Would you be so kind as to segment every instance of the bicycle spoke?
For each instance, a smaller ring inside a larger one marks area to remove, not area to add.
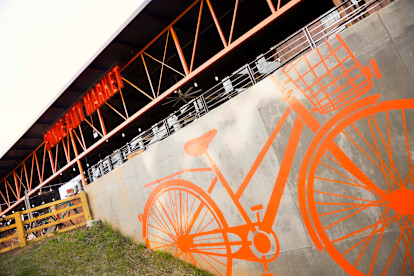
[[[388,184],[387,177],[392,178],[392,175],[387,173],[388,172],[384,169],[386,168],[391,174],[392,172],[393,171],[389,168],[388,167],[379,156],[379,153],[374,152],[380,160],[381,164],[381,166],[367,153],[344,131],[341,132],[349,139],[347,140],[351,141],[359,150],[359,151],[363,153],[378,169],[380,169],[384,176],[386,184],[387,184],[388,191],[392,191],[391,190]]]
[[[368,208],[374,206],[371,204],[369,204],[363,207],[363,208],[352,213],[350,215],[346,216],[343,218],[323,228],[325,230],[345,220],[352,217],[353,216],[359,213]]]
[[[408,241],[406,242],[410,242],[410,240],[413,240],[414,243],[413,229],[414,219],[412,216],[411,220],[411,224],[410,229],[408,232]],[[410,219],[406,220],[405,221],[405,217],[402,217],[402,219],[403,219],[405,223],[409,224]],[[405,236],[404,237],[405,239]]]
[[[163,212],[167,217],[168,221],[170,222],[171,226],[174,230],[174,231],[176,234],[177,236],[178,234],[178,232],[175,226],[175,225],[171,219],[163,205],[159,200],[158,198],[157,200],[160,204],[161,209],[162,207]],[[168,205],[166,202],[167,207],[168,209]]]
[[[169,243],[171,244],[162,243],[153,241],[149,241],[154,244],[154,243],[157,244],[162,244],[161,246],[151,247],[151,248],[155,250],[156,249],[166,248],[164,250],[164,251],[168,249],[170,247],[176,243]]]
[[[354,206],[363,207],[367,205],[363,203],[345,203],[329,202],[315,202],[315,204],[320,205],[338,205],[343,206],[341,205],[348,206]],[[386,206],[382,204],[371,205],[381,207]]]
[[[164,197],[164,193],[162,196],[163,201],[164,200],[166,207],[169,212],[170,216],[168,216],[168,214],[164,207],[164,204],[158,199],[160,203],[160,205],[170,222],[172,227],[178,236],[178,231],[175,219],[174,212],[172,205],[173,203],[171,198],[170,197],[170,201]]]
[[[334,155],[337,160],[340,160],[340,162],[342,166],[346,171],[352,175],[362,183],[380,195],[381,198],[383,198],[388,194],[382,190],[378,187],[375,184],[353,161],[334,143],[330,143],[329,147],[329,151]]]
[[[412,236],[412,233],[414,220],[411,221],[411,225],[412,226],[408,227],[409,223],[409,221],[406,221],[404,217],[401,218],[404,220],[404,230],[402,227],[400,222],[399,220],[399,225],[401,230],[403,234],[402,239],[403,237],[404,244],[406,248],[405,254],[403,267],[403,271],[402,275],[404,274],[404,270],[406,265],[406,259],[407,255],[408,255],[413,272],[414,270],[414,265],[412,257],[409,251],[410,241],[412,238],[414,242],[414,240]],[[405,229],[409,230],[408,231],[408,238],[406,241],[405,233]]]
[[[401,113],[402,111],[402,116],[404,128],[404,132],[406,141],[407,149],[407,155],[410,168],[411,166],[412,168],[411,155],[410,147],[409,143],[407,127],[406,123],[405,114],[404,110],[402,108]],[[413,186],[413,191],[414,189],[414,178],[412,182]]]
[[[150,235],[162,240],[165,241],[169,243],[174,242],[174,238],[173,241],[169,240],[167,240],[159,236],[152,233],[148,233],[148,235]]]
[[[162,251],[165,252],[170,248],[175,245],[175,242],[170,245],[164,248]],[[155,249],[159,249],[157,248],[152,248]]]
[[[174,209],[176,217],[176,224],[177,222],[176,226],[178,230],[180,235],[181,235],[181,225],[178,223],[180,222],[178,208],[179,208],[178,203],[177,196],[177,192],[178,191],[174,190],[174,194],[175,202],[172,202],[172,205]],[[172,191],[169,191],[169,195],[170,193]]]
[[[204,230],[205,229],[216,219],[214,218],[213,218],[209,221],[210,222],[206,224],[203,229],[202,229],[198,232],[195,233],[202,233]]]
[[[409,248],[410,242],[410,236],[407,242],[405,239],[405,237],[404,236],[404,240],[406,248],[404,256],[403,267],[402,275],[404,275],[407,259],[408,256],[410,261],[413,271],[414,269],[414,267],[410,252]],[[412,230],[412,223],[411,226],[409,230],[409,235]]]
[[[318,214],[320,217],[328,215],[330,215],[346,211],[351,210],[357,208],[361,208],[361,206],[353,206],[355,207],[351,207],[337,210],[325,213],[320,213],[322,214],[318,213]]]
[[[196,266],[201,267],[201,266],[195,259],[193,255],[189,252],[185,254],[189,255],[188,256],[191,261],[192,259],[193,264]]]
[[[164,230],[165,233],[170,233],[170,231],[166,230],[165,226],[162,222],[161,224],[161,220],[158,219],[158,216],[157,218],[154,212],[150,214],[150,218],[152,218],[152,219],[160,228]]]
[[[194,232],[197,233],[198,233],[198,231],[200,228],[203,222],[206,217],[207,213],[208,215],[208,211],[207,209],[202,219],[199,224],[199,226],[198,226],[196,231]]]
[[[193,255],[197,254],[200,258],[201,258],[211,267],[219,274],[217,275],[223,275],[211,261],[212,261],[216,264],[218,264],[225,268],[227,268],[227,264],[213,257],[213,255],[216,256],[220,257],[227,258],[226,254],[221,254],[213,252],[207,252],[192,250],[191,249],[188,253],[188,254],[193,263],[194,261],[200,268],[200,264],[197,263]],[[210,261],[209,261],[204,257],[207,257],[212,260]],[[217,248],[213,248],[216,250],[217,250]]]
[[[175,223],[174,225],[177,230],[179,236],[181,234],[180,231],[179,223],[178,214],[176,206],[177,201],[174,202],[174,201],[171,195],[171,191],[168,191],[168,195],[170,199],[172,214],[173,220]],[[174,189],[174,194],[176,194],[175,191]],[[176,197],[175,198],[176,200]]]
[[[380,248],[381,242],[383,237],[384,231],[385,228],[382,228],[378,240],[375,252],[374,253],[374,254],[371,264],[369,272],[369,275],[372,275],[372,271],[374,267],[376,260],[379,248]]]
[[[180,189],[179,191],[179,195],[180,203],[179,201],[180,205],[179,203],[180,215],[180,233],[181,233],[185,232],[183,230],[183,222],[182,218],[183,220],[182,210],[183,206],[182,208],[182,193]]]
[[[163,214],[158,208],[156,204],[152,205],[155,207],[158,213],[166,226],[166,227],[169,231],[169,232],[172,236],[173,232],[173,231],[171,231],[170,227],[166,221],[165,220]],[[154,211],[154,215],[158,218],[155,214],[155,213]],[[172,229],[174,230],[174,228]]]
[[[374,203],[374,202],[378,202],[381,200],[375,201],[364,199],[353,197],[347,196],[336,194],[326,192],[318,191],[315,190],[314,192],[317,193],[329,195],[337,197],[348,198],[348,199],[352,199],[360,201],[364,201]]]
[[[409,172],[406,177],[403,181],[401,186],[403,187],[407,187],[406,186],[410,180],[411,179],[413,179],[414,175],[414,165],[412,165],[411,167],[410,165],[410,169]]]
[[[161,206],[164,211],[164,212],[167,216],[168,217],[172,227],[175,231],[178,236],[179,232],[179,229],[178,231],[177,225],[174,214],[174,210],[172,206],[173,202],[166,199],[165,198],[163,193],[162,197],[164,200],[166,206],[169,211],[170,215],[169,217],[168,214],[164,208],[162,203],[161,202]],[[167,203],[170,202],[171,204]],[[170,218],[171,216],[171,220]]]
[[[371,150],[379,160],[381,164],[382,165],[386,167],[389,172],[391,172],[390,166],[389,168],[386,163],[381,157],[381,156],[377,142],[375,136],[372,126],[369,120],[369,118],[367,118],[368,123],[370,127],[371,135],[375,145],[376,149],[376,151],[373,147],[367,140],[364,136],[353,123],[352,125],[353,129],[354,129],[365,143]]]
[[[391,148],[388,148],[387,146],[384,138],[381,131],[380,130],[376,120],[374,116],[371,116],[377,129],[378,134],[379,134],[382,141],[384,147],[388,155],[390,162],[391,174],[393,177],[393,170],[396,170],[397,175],[399,175],[398,171],[393,162]],[[399,186],[398,183],[396,183],[393,181],[392,180],[392,184]],[[391,188],[394,190],[394,187]],[[388,113],[387,111],[387,115],[388,117]],[[389,129],[389,125],[387,125],[388,127]],[[390,178],[393,179],[393,178],[394,177]]]
[[[220,275],[222,275],[215,267],[214,265],[213,265],[204,258],[203,255],[199,254],[198,255],[211,267]],[[210,255],[206,255],[206,256],[211,257]]]
[[[367,240],[358,257],[354,265],[357,266],[364,253],[366,249],[370,243],[372,238],[373,238],[374,234],[381,232],[381,236],[383,232],[386,227],[386,224],[382,225],[382,226],[378,231],[377,229],[380,224],[379,222],[378,225],[377,223],[374,228],[371,232],[367,239]],[[383,212],[379,220],[380,221],[381,219],[384,215],[385,214],[384,220],[386,221],[389,213],[389,208],[386,208]]]
[[[400,182],[401,184],[402,180],[400,174],[397,167],[396,166],[393,160],[392,153],[391,137],[390,130],[389,117],[389,113],[388,111],[386,112],[387,124],[388,141],[389,153],[392,166],[394,169],[397,175]]]
[[[374,193],[380,197],[381,197],[381,192],[380,194],[377,190],[379,189],[375,189],[373,188],[377,186],[370,181],[366,181],[368,182],[372,185],[368,185],[364,184],[365,186],[362,185],[349,177],[330,166],[322,162],[319,163],[324,166],[343,177],[349,180],[354,183],[354,186],[356,186],[364,188],[372,193]],[[360,173],[361,177],[364,178],[368,178],[362,173],[359,169],[357,173]],[[355,164],[353,164],[347,163],[349,164],[353,167],[355,166],[356,168]],[[340,166],[344,167],[343,165]],[[349,173],[351,172],[349,171],[348,171]]]
[[[368,188],[370,187],[363,186],[359,184],[355,184],[344,181],[342,181],[331,179],[319,177],[315,176],[314,179],[322,180],[324,181],[338,183],[350,186],[358,187],[367,190],[369,192],[376,194],[378,196],[379,196],[376,192],[370,189]]]
[[[218,260],[210,255],[205,255],[214,261],[224,266],[225,266],[227,265],[222,262]]]
[[[196,209],[195,213],[191,219],[191,221],[187,229],[186,230],[185,234],[188,235],[193,227],[194,223],[196,222],[196,220],[201,212],[202,208],[203,210],[204,205],[200,204],[198,208]]]
[[[332,241],[332,243],[335,243],[343,240],[355,235],[378,225],[381,223],[386,223],[386,226],[388,226],[395,222],[398,218],[398,216],[396,215],[391,217],[390,217],[383,220],[382,221],[380,220],[376,222],[358,230],[356,230],[342,237]],[[390,222],[387,222],[388,221]]]
[[[403,236],[404,236],[405,226],[403,230],[402,228],[401,231],[401,232],[397,241],[392,252],[391,256],[390,256],[386,266],[384,270],[383,275],[385,275],[390,265],[395,254],[397,249],[398,249],[399,244]],[[400,227],[401,228],[400,220],[399,218],[398,220]],[[372,267],[371,270],[372,272]]]
[[[335,172],[345,178],[349,180],[355,184],[361,186],[359,183],[352,179],[348,177],[342,173],[337,170],[336,170],[332,167],[322,162],[321,163],[322,165]]]
[[[353,123],[352,125],[353,127],[355,131],[356,131],[366,144],[372,151],[379,160],[381,165],[380,169],[383,173],[384,177],[384,180],[387,186],[389,192],[391,189],[388,182],[386,173],[385,172],[385,168],[389,171],[391,171],[389,167],[387,166],[385,162],[381,157],[375,137],[372,127],[367,117],[368,122],[370,126],[371,134],[375,144],[377,151],[375,151],[373,147],[371,145],[356,127]]]
[[[172,234],[171,236],[167,233],[164,232],[164,231],[157,227],[153,225],[148,223],[148,226],[154,229],[159,231],[160,232],[164,233],[168,235],[172,238],[173,238]]]
[[[376,137],[375,139],[375,136],[372,124],[368,116],[367,118],[370,128],[372,135],[373,141],[374,139],[375,145],[379,156],[380,152]],[[389,190],[390,191],[394,189],[393,184],[394,186],[394,178],[390,178],[390,180],[392,185],[390,188],[386,177],[385,175],[384,175],[387,186]],[[382,163],[381,164],[389,169],[389,170],[392,175],[392,168],[387,166],[386,162],[381,158],[379,157]],[[383,141],[381,133],[379,133],[380,137],[382,140],[385,148],[388,154],[384,140]],[[378,127],[377,130],[379,131]],[[375,119],[372,120],[375,121]]]
[[[151,241],[151,243],[162,244],[166,246],[169,246],[173,244],[174,243],[167,243],[169,244],[166,243],[154,241]]]
[[[380,232],[381,230],[386,228],[386,225],[382,225],[378,230],[377,227],[381,224],[377,224],[371,232],[371,234],[360,241],[340,254],[343,255],[344,255],[356,248],[363,243],[366,242],[366,243],[363,249],[362,250],[362,251],[366,250],[364,248],[369,244],[371,239],[373,236],[374,235]],[[380,218],[381,220],[384,215],[385,213],[385,209]],[[360,252],[361,255],[364,252]],[[354,264],[357,265],[357,264],[358,263]],[[387,212],[387,214],[386,217],[388,214]]]
[[[186,194],[186,199],[185,210],[183,210],[184,212],[184,225],[183,223],[184,229],[186,229],[188,218],[188,209],[189,205],[188,207],[189,194],[187,192]],[[184,230],[183,232],[185,232]]]
[[[367,179],[365,175],[359,170],[356,172],[364,178],[366,178],[371,185],[369,187],[368,185],[364,186],[358,183],[354,180],[342,173],[330,166],[322,162],[319,163],[321,164],[338,174],[347,179],[355,183],[354,186],[356,186],[364,188],[372,193],[374,193],[379,196],[381,195],[370,187],[375,186],[372,182]],[[322,156],[325,156],[341,167],[345,167],[344,166],[340,164],[340,163],[329,156],[325,154]],[[347,162],[354,168],[354,167],[358,168],[352,163]],[[336,148],[336,152],[341,151],[339,148],[335,147]],[[350,161],[349,157],[348,160],[346,161]],[[347,172],[351,173],[353,175],[350,171]],[[353,184],[351,183],[350,183],[351,185]]]
[[[188,220],[190,216],[193,209],[196,198],[194,196],[193,202],[189,211],[187,215],[187,221],[186,219],[185,229],[189,229],[188,228],[190,221]]]
[[[169,230],[168,228],[168,230],[163,226],[165,225],[161,224],[159,220],[154,218],[153,215],[155,216],[155,214],[153,213],[151,214],[150,215],[150,216],[164,232],[165,233],[169,235],[173,235],[172,234]]]

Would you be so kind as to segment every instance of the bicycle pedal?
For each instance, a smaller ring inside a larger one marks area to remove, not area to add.
[[[274,276],[274,274],[272,273],[262,273],[261,276]]]

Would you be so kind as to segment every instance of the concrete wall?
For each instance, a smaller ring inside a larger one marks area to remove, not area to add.
[[[414,0],[399,0],[341,33],[341,37],[362,67],[370,65],[370,60],[374,59],[383,78],[367,75],[361,78],[369,90],[353,102],[354,110],[338,108],[328,114],[291,112],[284,121],[285,111],[300,106],[292,103],[292,98],[282,95],[284,88],[293,90],[293,94],[309,111],[314,107],[300,90],[305,88],[300,81],[288,82],[288,76],[295,78],[294,73],[279,71],[118,168],[86,187],[93,217],[103,219],[137,242],[145,242],[152,248],[165,250],[216,274],[227,275],[261,275],[266,272],[281,275],[344,275],[358,272],[377,275],[386,271],[390,275],[412,275],[414,196],[413,186],[414,126],[414,57]],[[185,153],[184,146],[186,142],[214,129],[218,131],[208,148],[208,153],[222,174],[216,184],[216,173],[209,169],[211,164],[205,155],[191,156]],[[279,122],[282,126],[268,150],[263,150],[264,157],[242,194],[235,194]],[[328,46],[335,48],[341,45],[337,38],[333,38],[317,49],[322,56],[331,51]],[[313,51],[306,58],[311,65],[318,62],[318,52]],[[303,57],[295,66],[299,73],[307,66]],[[362,102],[373,95],[381,95],[369,105]],[[338,61],[327,59],[326,63],[329,68]],[[268,216],[265,223],[258,223],[257,216],[262,222],[266,212]],[[343,46],[338,52],[339,57],[346,53]],[[315,74],[322,74],[324,69],[318,66]],[[303,79],[311,83],[316,80],[308,76]],[[190,171],[197,168],[208,168],[203,171]],[[290,156],[293,160],[291,166],[287,166]],[[270,215],[272,211],[277,212],[275,219]],[[294,138],[300,138],[296,148]],[[183,170],[188,170],[176,175],[170,175]],[[303,132],[298,129],[304,123]]]

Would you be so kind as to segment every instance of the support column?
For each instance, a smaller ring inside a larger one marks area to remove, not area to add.
[[[16,228],[18,236],[19,242],[20,247],[22,247],[26,246],[26,241],[23,224],[21,217],[21,211],[17,211],[16,213],[15,211],[15,220]]]
[[[91,216],[89,207],[86,195],[85,191],[84,193],[83,191],[80,195],[83,207],[83,210],[85,214],[86,221],[88,221],[92,220],[92,218]]]

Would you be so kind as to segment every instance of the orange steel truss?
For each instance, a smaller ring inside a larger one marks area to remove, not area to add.
[[[209,0],[196,0],[129,61],[121,69],[121,73],[135,63],[140,61],[145,70],[141,74],[147,77],[150,91],[146,91],[125,76],[121,77],[125,83],[147,97],[149,102],[142,108],[130,116],[128,112],[124,97],[121,88],[119,92],[124,111],[118,110],[108,102],[104,104],[123,120],[120,124],[108,132],[100,108],[96,113],[98,120],[93,121],[91,116],[85,119],[82,125],[88,127],[100,136],[99,140],[88,146],[85,142],[85,134],[80,127],[74,129],[53,148],[49,148],[43,143],[39,146],[7,175],[0,182],[0,200],[7,204],[7,208],[3,210],[0,205],[0,215],[5,214],[22,202],[26,191],[29,197],[38,192],[40,188],[48,184],[66,170],[76,165],[82,177],[83,184],[87,185],[80,160],[85,157],[108,139],[145,113],[175,91],[181,87],[258,33],[303,0],[296,0],[284,1],[283,6],[280,0],[276,1],[277,5],[273,5],[272,0],[260,0],[266,2],[269,7],[269,15],[255,26],[235,39],[234,34],[235,27],[242,24],[241,20],[237,20],[239,0],[234,0],[234,9],[230,28],[226,28],[216,15],[213,3]],[[203,16],[211,16],[223,45],[221,50],[210,57],[203,63],[197,66],[195,62],[197,58],[197,46],[203,41],[199,41],[201,20]],[[193,9],[198,13],[192,51],[189,59],[185,57],[176,28],[176,23]],[[174,43],[176,53],[179,58],[182,68],[175,68],[167,64],[166,53],[171,50],[169,46],[169,41]],[[181,77],[175,84],[162,91],[163,75],[167,69],[175,72]],[[149,53],[149,47],[157,42],[162,42],[164,49],[162,60]],[[152,79],[149,68],[149,59],[161,66],[158,82]],[[229,33],[225,34],[224,29],[229,29]]]

